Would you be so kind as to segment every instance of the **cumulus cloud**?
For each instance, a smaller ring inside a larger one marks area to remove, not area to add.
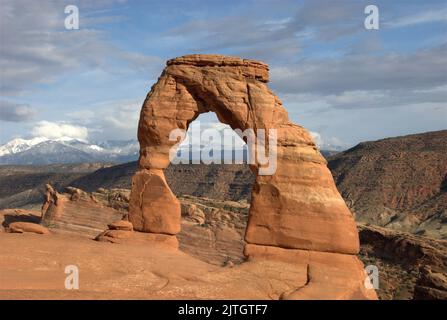
[[[142,100],[117,100],[115,101],[106,101],[96,104],[89,105],[86,109],[79,109],[75,112],[69,113],[68,118],[72,123],[76,123],[84,127],[88,128],[89,138],[94,141],[99,140],[121,140],[136,139],[137,133],[137,129]]]
[[[133,101],[126,101],[124,102],[118,102],[112,103],[105,111],[104,109],[99,111],[100,113],[104,114],[104,125],[113,128],[126,131],[132,130],[136,130],[138,122],[139,117],[139,113],[141,106],[141,102]]]
[[[421,49],[414,52],[401,54],[393,53],[378,56],[365,54],[361,55],[346,56],[342,58],[308,59],[289,67],[274,67],[271,71],[272,85],[279,91],[283,93],[298,93],[339,94],[347,91],[368,90],[395,90],[399,89],[410,90],[431,88],[447,84],[447,77],[444,69],[447,64],[447,43],[428,49]]]
[[[81,140],[86,141],[88,137],[88,129],[85,127],[71,124],[67,123],[62,123],[46,121],[39,121],[32,131],[32,135],[35,137],[44,137],[50,139],[69,138]]]
[[[24,122],[29,121],[33,119],[37,113],[35,109],[26,104],[22,104],[14,103],[7,101],[0,101],[0,120],[4,121],[15,122]]]
[[[311,131],[310,133],[313,139],[315,144],[316,144],[318,148],[322,148],[321,147],[323,141],[321,135],[317,132],[315,132]]]
[[[318,132],[310,131],[310,133],[315,143],[320,150],[338,150],[338,151],[346,149],[349,145],[341,140],[340,138],[333,136],[329,136],[325,137],[324,138],[322,134]]]
[[[0,84],[0,94],[4,96],[15,96],[28,90],[33,89],[36,85],[52,83],[62,75],[72,74],[83,69],[87,70],[98,69],[108,72],[116,72],[119,68],[117,64],[121,63],[126,70],[140,71],[142,67],[138,63],[145,63],[144,73],[150,66],[159,63],[156,58],[142,54],[124,51],[110,42],[106,32],[92,28],[93,21],[97,24],[115,23],[120,20],[115,16],[108,15],[107,10],[96,10],[106,8],[120,1],[107,0],[91,2],[87,1],[74,1],[80,8],[80,30],[68,31],[64,29],[64,9],[66,4],[62,2],[42,1],[2,0],[0,14],[1,43],[0,50],[0,70],[2,77]],[[115,63],[113,67],[109,66],[112,59]]]

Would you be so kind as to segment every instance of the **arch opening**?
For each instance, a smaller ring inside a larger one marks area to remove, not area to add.
[[[211,111],[201,114],[189,123],[183,141],[176,147],[175,154],[175,159],[171,160],[171,164],[248,164],[248,150],[246,142],[227,124],[220,122],[215,113]]]
[[[246,144],[231,127],[220,122],[215,113],[211,111],[200,115],[188,125],[185,139],[177,148],[177,159],[169,165],[169,170],[164,171],[169,186],[180,202],[181,212],[181,230],[177,235],[180,250],[208,263],[219,265],[239,264],[246,260],[243,252],[245,244],[244,238],[248,217],[251,192],[255,177],[247,165],[247,149]],[[175,177],[180,176],[184,178],[180,181]]]

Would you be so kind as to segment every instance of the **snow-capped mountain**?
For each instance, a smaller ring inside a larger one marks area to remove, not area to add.
[[[14,139],[5,144],[0,146],[0,164],[28,164],[32,165],[58,163],[102,162],[124,162],[136,160],[138,157],[139,146],[137,140],[119,141],[109,141],[89,143],[89,142],[67,137],[55,139],[49,139],[42,137],[38,137],[30,139],[22,139],[20,138]]]
[[[42,137],[37,137],[30,139],[26,139],[16,138],[0,146],[0,165],[36,165],[62,163],[108,162],[120,163],[138,160],[139,148],[138,140],[114,140],[91,142],[65,137],[54,139],[50,139]],[[184,164],[193,159],[202,159],[203,155],[201,151],[204,149],[204,145],[194,145],[187,143],[183,143],[177,152],[177,156]],[[224,159],[234,159],[238,161],[246,161],[248,158],[245,146],[238,146],[238,150],[233,153],[226,153],[222,151],[226,149],[224,145],[213,145],[213,153],[219,154]],[[333,148],[330,150],[321,150],[322,154],[327,157],[337,153],[337,149]]]
[[[0,147],[0,157],[8,154],[12,154],[21,152],[29,149],[34,146],[43,142],[47,141],[49,139],[42,137],[38,137],[30,139],[27,140],[19,138],[14,139],[5,144],[1,146]]]

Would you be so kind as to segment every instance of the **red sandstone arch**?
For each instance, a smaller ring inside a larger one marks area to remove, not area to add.
[[[267,86],[269,77],[267,65],[256,61],[216,55],[191,55],[169,60],[162,74],[147,96],[141,111],[138,132],[140,146],[139,171],[133,176],[129,213],[129,218],[136,231],[174,235],[180,231],[180,205],[166,182],[163,171],[169,164],[169,151],[175,142],[169,140],[170,131],[178,128],[187,130],[189,124],[202,113],[211,111],[216,113],[219,120],[235,129],[276,129],[278,137],[278,160],[275,174],[268,176],[257,175],[253,189],[248,223],[245,237],[247,244],[246,255],[267,250],[271,247],[351,254],[357,254],[359,249],[358,233],[352,215],[338,192],[325,160],[318,151],[307,130],[289,121],[287,113],[280,100]],[[257,174],[256,165],[251,168]]]

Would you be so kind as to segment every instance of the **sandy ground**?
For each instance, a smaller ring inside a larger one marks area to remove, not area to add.
[[[277,299],[281,293],[303,285],[301,269],[284,263],[263,261],[259,262],[249,262],[232,267],[220,267],[203,262],[187,255],[181,251],[152,245],[138,246],[97,242],[86,238],[62,234],[40,235],[27,233],[21,234],[13,234],[1,232],[0,237],[0,299],[183,299]],[[65,267],[73,264],[79,268],[79,290],[65,290]]]

